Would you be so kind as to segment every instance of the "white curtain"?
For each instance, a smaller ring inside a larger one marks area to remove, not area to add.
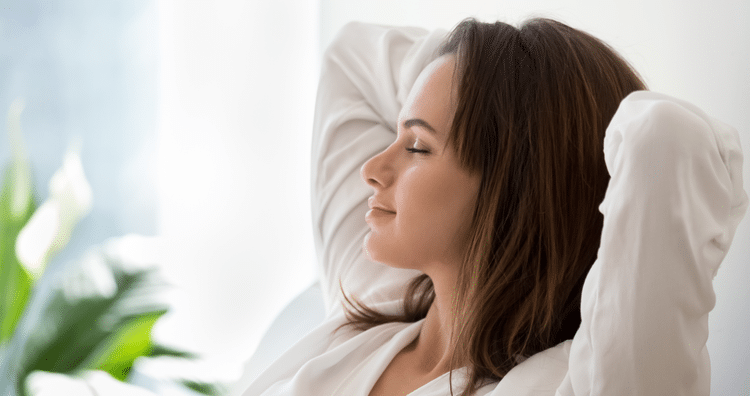
[[[160,112],[157,175],[160,207],[159,228],[167,249],[162,260],[167,278],[177,286],[173,309],[154,329],[157,339],[204,354],[203,364],[179,368],[183,375],[187,369],[195,378],[230,379],[238,374],[241,361],[248,358],[268,325],[284,305],[313,281],[315,273],[309,206],[309,154],[313,106],[319,68],[318,27],[318,3],[310,0],[258,1],[237,0],[212,2],[175,0],[160,0]]]

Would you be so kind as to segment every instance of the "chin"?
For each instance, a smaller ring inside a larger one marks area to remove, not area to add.
[[[379,244],[372,240],[373,234],[372,232],[369,232],[364,238],[362,246],[365,257],[371,261],[379,263],[393,267],[398,267],[393,265],[389,259],[382,254],[383,249]]]
[[[378,245],[373,246],[373,241],[368,240],[371,234],[368,233],[364,239],[362,247],[366,258],[370,261],[385,265],[392,268],[403,269],[417,269],[410,266],[403,266],[404,260],[399,260],[395,257],[391,257],[382,253],[385,251],[392,252],[392,249],[384,249]]]
[[[372,240],[373,233],[370,230],[363,239],[362,248],[366,258],[371,261],[380,263],[390,265],[390,264],[383,262],[383,258],[379,248],[377,245],[373,246],[374,244]]]

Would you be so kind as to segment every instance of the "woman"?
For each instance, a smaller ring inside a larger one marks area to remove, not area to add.
[[[327,51],[318,96],[313,141],[313,223],[328,319],[284,354],[253,383],[244,395],[471,395],[708,394],[707,316],[714,304],[711,281],[748,203],[741,185],[741,156],[736,132],[683,101],[642,91],[644,85],[630,67],[606,45],[586,34],[549,19],[533,19],[519,27],[464,21],[448,36],[412,28],[391,28],[358,24],[347,25]]]

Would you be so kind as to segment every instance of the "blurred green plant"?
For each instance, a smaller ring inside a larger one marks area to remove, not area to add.
[[[168,311],[168,305],[158,298],[166,285],[159,277],[154,266],[133,265],[105,248],[92,248],[77,262],[53,276],[51,290],[45,290],[39,303],[31,303],[30,298],[51,257],[66,245],[77,222],[91,210],[92,195],[76,150],[71,150],[66,154],[62,168],[54,174],[49,184],[49,197],[41,206],[37,206],[33,186],[31,168],[21,136],[20,119],[23,105],[18,100],[12,104],[8,114],[8,129],[13,158],[5,170],[0,198],[0,395],[27,395],[26,378],[33,372],[59,373],[74,376],[90,370],[102,370],[118,381],[126,381],[136,359],[140,357],[168,356],[182,358],[195,358],[192,354],[156,344],[151,337],[151,330],[158,319]],[[214,385],[183,381],[186,387],[205,394],[219,394],[220,388]]]

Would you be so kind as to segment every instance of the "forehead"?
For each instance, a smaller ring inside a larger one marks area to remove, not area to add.
[[[402,109],[399,123],[412,119],[420,119],[430,124],[442,138],[447,136],[455,112],[456,104],[455,90],[453,82],[454,78],[455,62],[453,56],[447,55],[438,58],[429,64],[418,77]]]

